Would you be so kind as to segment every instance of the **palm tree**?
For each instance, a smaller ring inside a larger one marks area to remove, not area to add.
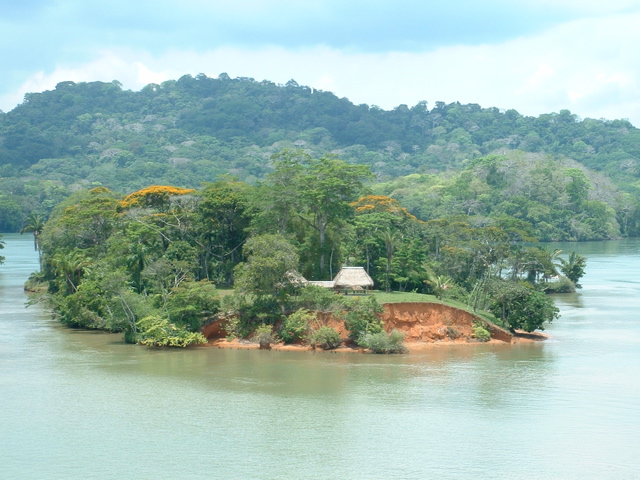
[[[141,293],[143,289],[142,272],[149,263],[149,255],[148,257],[149,250],[146,245],[139,243],[133,243],[130,247],[128,254],[125,257],[125,261],[132,274],[132,278],[135,286],[139,293]]]
[[[437,298],[441,301],[445,292],[454,281],[449,277],[444,275],[435,275],[433,272],[427,271],[427,278],[423,281],[430,286],[434,293]]]
[[[33,234],[34,240],[34,249],[38,252],[39,258],[40,269],[42,269],[42,258],[40,240],[40,236],[42,232],[43,228],[45,224],[45,216],[38,213],[31,212],[27,217],[24,222],[22,229],[20,230],[20,234],[28,233],[29,232]]]
[[[543,275],[543,280],[548,281],[552,277],[556,277],[559,273],[557,269],[557,264],[553,262],[559,261],[559,256],[563,251],[560,249],[552,249],[554,250],[544,248],[545,253],[546,252],[547,256],[545,259],[545,271]]]
[[[586,262],[586,258],[580,255],[575,252],[571,252],[567,261],[561,258],[560,259],[560,268],[563,274],[573,282],[577,288],[583,288],[578,283],[578,282],[585,272]]]
[[[393,231],[389,228],[382,233],[382,239],[385,243],[386,251],[386,266],[385,271],[386,291],[388,292],[391,290],[390,277],[391,266],[394,254],[394,250],[398,243],[401,239],[401,234],[397,231]]]
[[[82,252],[76,249],[69,253],[59,252],[51,258],[55,273],[64,277],[69,288],[68,291],[71,293],[76,293],[83,271],[91,264],[82,253]]]
[[[20,234],[29,233],[33,233],[34,239],[34,248],[36,251],[40,251],[40,246],[39,237],[45,224],[45,217],[40,214],[31,212],[27,217],[24,222],[22,229],[20,230]]]

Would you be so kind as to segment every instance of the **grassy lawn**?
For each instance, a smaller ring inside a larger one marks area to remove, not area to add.
[[[379,303],[390,303],[413,302],[435,302],[440,303],[440,301],[433,295],[409,292],[392,292],[374,291],[371,293],[375,296]]]
[[[234,293],[234,289],[230,289],[216,288],[216,290],[220,298],[230,295]]]

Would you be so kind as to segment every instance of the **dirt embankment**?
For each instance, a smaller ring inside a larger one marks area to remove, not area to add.
[[[211,323],[208,324],[203,327],[201,332],[207,339],[211,340],[224,338],[228,335],[224,328],[224,324],[227,319],[223,317],[217,319]]]
[[[385,304],[382,316],[384,327],[387,332],[396,329],[405,333],[405,342],[411,351],[413,346],[440,343],[470,343],[475,341],[473,337],[473,323],[480,318],[464,310],[438,303],[413,302]],[[340,334],[341,338],[346,339],[348,334],[343,321],[338,319],[329,313],[318,313],[319,324],[332,327]],[[224,318],[208,325],[203,328],[203,333],[209,340],[222,339],[227,335],[224,329]],[[503,342],[510,343],[518,340],[511,333],[492,324],[488,324],[492,338],[492,342]]]
[[[410,302],[405,303],[384,304],[383,321],[385,325],[385,330],[389,331],[396,329],[405,333],[406,343],[419,342],[427,342],[456,341],[467,342],[473,338],[473,322],[482,319],[464,310],[438,303]],[[511,333],[483,320],[488,325],[492,339],[510,343],[513,337]]]

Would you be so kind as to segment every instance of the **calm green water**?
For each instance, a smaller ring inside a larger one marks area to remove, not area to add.
[[[0,479],[210,479],[294,479],[298,478],[391,479],[625,479],[640,478],[640,241],[571,245],[590,260],[581,293],[556,298],[563,317],[547,331],[554,338],[541,344],[513,346],[444,347],[421,355],[387,356],[221,350],[215,349],[159,350],[123,345],[120,336],[73,331],[60,327],[36,306],[25,309],[22,284],[37,262],[29,236],[5,235],[7,260],[0,273]]]

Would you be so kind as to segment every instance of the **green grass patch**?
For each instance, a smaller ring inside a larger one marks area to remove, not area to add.
[[[482,311],[473,312],[471,309],[467,308],[465,310],[469,311],[469,312],[490,322],[497,326],[506,330],[508,330],[508,328],[502,323],[501,319],[500,319],[496,317],[492,314],[488,312]]]
[[[432,295],[410,292],[393,292],[373,291],[372,293],[381,304],[388,303],[418,302],[426,302],[441,303],[434,295]]]
[[[220,298],[227,297],[225,296],[231,295],[234,293],[234,289],[230,289],[216,288],[216,290]]]
[[[440,303],[462,309],[467,311],[471,311],[466,303],[461,302],[454,300],[445,298],[440,300],[434,295],[410,292],[389,292],[375,291],[371,293],[377,298],[379,303],[392,303],[415,302],[419,302]]]

